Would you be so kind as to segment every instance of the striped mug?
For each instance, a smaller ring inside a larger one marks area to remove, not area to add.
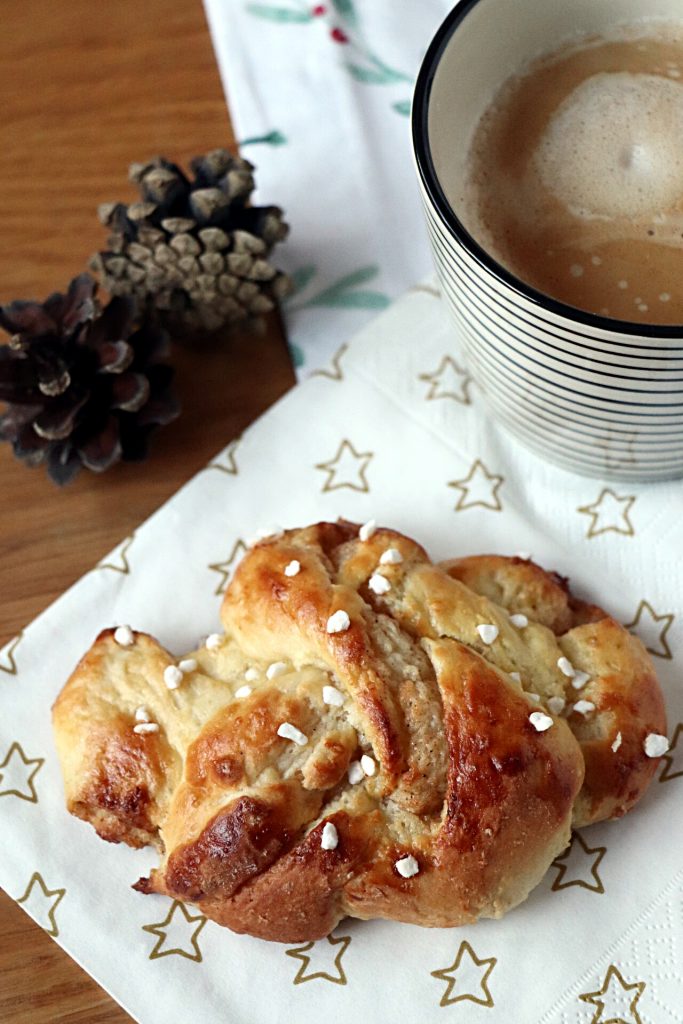
[[[465,229],[456,206],[445,197],[463,194],[469,143],[481,115],[504,81],[533,57],[552,50],[577,32],[605,35],[613,26],[652,16],[681,21],[681,0],[562,0],[461,0],[441,25],[426,54],[417,80],[412,111],[412,138],[420,188],[437,272],[472,373],[493,415],[526,446],[559,466],[588,475],[618,480],[647,481],[683,477],[683,327],[646,325],[619,321],[581,311],[541,294],[501,266]]]

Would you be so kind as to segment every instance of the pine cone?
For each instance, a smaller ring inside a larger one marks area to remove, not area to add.
[[[179,414],[179,406],[168,390],[174,371],[163,361],[168,347],[167,335],[158,327],[143,324],[134,329],[132,300],[116,296],[102,310],[96,296],[97,284],[88,273],[73,279],[66,294],[54,293],[44,303],[17,301],[0,308],[0,324],[11,336],[9,344],[0,346],[0,399],[9,405],[0,419],[0,440],[11,441],[15,455],[29,465],[46,465],[49,476],[59,485],[69,482],[82,466],[95,472],[102,472],[119,460],[142,460],[147,454],[147,436],[156,426],[168,423]]]
[[[139,310],[151,302],[173,334],[212,330],[258,319],[290,290],[290,280],[267,261],[274,245],[286,237],[288,230],[279,208],[247,205],[254,188],[253,165],[221,148],[191,160],[192,180],[176,165],[159,156],[144,165],[132,164],[129,177],[138,185],[142,200],[127,206],[122,203],[105,204],[98,209],[101,221],[111,230],[107,251],[96,254],[90,263],[111,295],[132,295]]]

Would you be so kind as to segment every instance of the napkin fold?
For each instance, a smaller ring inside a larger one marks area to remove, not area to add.
[[[683,988],[680,967],[683,944],[683,818],[683,690],[680,679],[683,603],[680,584],[682,484],[607,486],[554,469],[526,452],[490,421],[459,357],[452,326],[432,280],[412,290],[338,351],[328,365],[294,389],[0,652],[0,885],[142,1024],[186,1021],[252,1023],[330,1022],[465,1021],[469,1024],[657,1024],[683,1021]],[[372,518],[417,538],[435,559],[475,552],[523,553],[571,578],[577,593],[601,603],[642,637],[656,661],[668,705],[672,746],[643,802],[622,822],[597,825],[580,833],[525,904],[502,919],[459,929],[431,930],[388,922],[342,922],[328,940],[287,946],[236,935],[166,897],[140,895],[129,887],[155,864],[156,854],[104,843],[88,825],[67,815],[51,732],[50,707],[72,668],[102,627],[123,622],[151,632],[174,653],[189,650],[202,635],[219,629],[219,601],[247,540],[262,525],[294,526],[339,516],[362,522]]]

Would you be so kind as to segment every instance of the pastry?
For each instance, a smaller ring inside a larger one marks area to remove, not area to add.
[[[226,634],[212,636],[197,650],[177,660],[148,635],[122,627],[103,631],[80,662],[55,703],[52,715],[69,809],[109,840],[159,847],[162,864],[135,888],[191,902],[210,918],[237,931],[280,941],[307,941],[325,936],[344,917],[387,918],[430,926],[454,926],[501,915],[523,901],[570,839],[570,829],[625,814],[643,794],[655,772],[667,729],[662,696],[650,659],[641,643],[601,610],[573,598],[564,580],[523,559],[483,556],[433,564],[419,544],[393,531],[339,521],[293,530],[265,540],[246,553],[227,590],[220,613]]]

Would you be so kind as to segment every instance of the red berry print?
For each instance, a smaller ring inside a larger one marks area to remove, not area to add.
[[[311,12],[314,17],[320,17],[326,13],[326,8],[324,4],[318,4],[312,8],[312,12]]]
[[[331,30],[330,34],[332,39],[336,42],[340,44],[345,44],[349,42],[349,38],[343,30],[337,27],[336,27]]]

